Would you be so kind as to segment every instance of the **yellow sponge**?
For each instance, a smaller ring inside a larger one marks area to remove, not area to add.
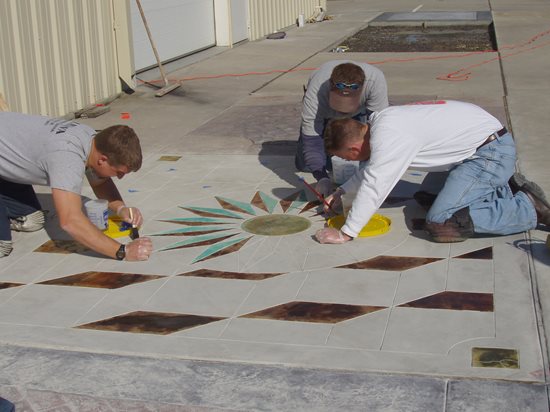
[[[112,238],[129,237],[130,233],[131,226],[125,222],[118,216],[109,216],[108,221],[108,227],[104,230],[104,234]]]

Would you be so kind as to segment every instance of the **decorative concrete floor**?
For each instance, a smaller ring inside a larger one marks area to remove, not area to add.
[[[120,262],[101,258],[76,246],[58,230],[54,213],[44,232],[16,234],[14,253],[2,261],[0,272],[0,338],[3,343],[120,354],[248,362],[362,371],[405,372],[543,382],[543,364],[534,309],[523,234],[506,237],[473,239],[457,244],[437,244],[429,242],[422,230],[423,210],[411,199],[425,175],[409,171],[379,212],[392,220],[391,231],[376,237],[358,239],[343,245],[319,245],[312,236],[325,222],[315,201],[293,171],[293,158],[282,156],[181,156],[168,153],[145,158],[143,170],[118,182],[127,204],[139,206],[147,219],[140,234],[152,236],[156,252],[148,262]],[[51,199],[45,190],[40,199],[51,208]]]

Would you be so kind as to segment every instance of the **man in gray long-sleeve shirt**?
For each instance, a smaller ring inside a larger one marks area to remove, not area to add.
[[[312,75],[309,80],[303,102],[301,127],[296,156],[296,168],[301,171],[312,173],[317,180],[317,190],[326,196],[331,192],[331,183],[328,177],[327,168],[330,170],[323,144],[323,135],[326,124],[330,118],[345,117],[352,117],[365,123],[372,112],[382,110],[388,106],[387,85],[384,75],[379,69],[368,64],[343,60],[337,60],[324,63]]]

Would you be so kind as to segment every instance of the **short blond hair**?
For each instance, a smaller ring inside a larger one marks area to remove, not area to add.
[[[326,153],[333,153],[344,148],[349,144],[357,141],[363,138],[364,124],[352,118],[339,118],[330,120],[327,125],[324,132],[324,145]]]
[[[102,130],[95,135],[94,139],[96,149],[108,158],[109,164],[113,166],[126,166],[129,170],[134,172],[140,169],[142,164],[142,153],[139,139],[133,129],[125,125],[115,125]]]

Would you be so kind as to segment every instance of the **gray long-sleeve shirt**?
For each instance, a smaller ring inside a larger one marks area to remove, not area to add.
[[[323,143],[323,134],[327,121],[332,118],[341,117],[364,117],[365,122],[368,113],[382,110],[388,106],[388,96],[386,80],[381,70],[369,64],[347,60],[334,60],[323,64],[311,75],[303,101],[302,112],[301,133],[303,141],[303,154],[306,166],[313,171],[314,177],[319,178],[326,174],[325,168],[326,164],[326,156]],[[329,106],[330,78],[334,67],[344,63],[352,63],[362,68],[365,74],[365,80],[358,112],[346,114],[335,111]]]

